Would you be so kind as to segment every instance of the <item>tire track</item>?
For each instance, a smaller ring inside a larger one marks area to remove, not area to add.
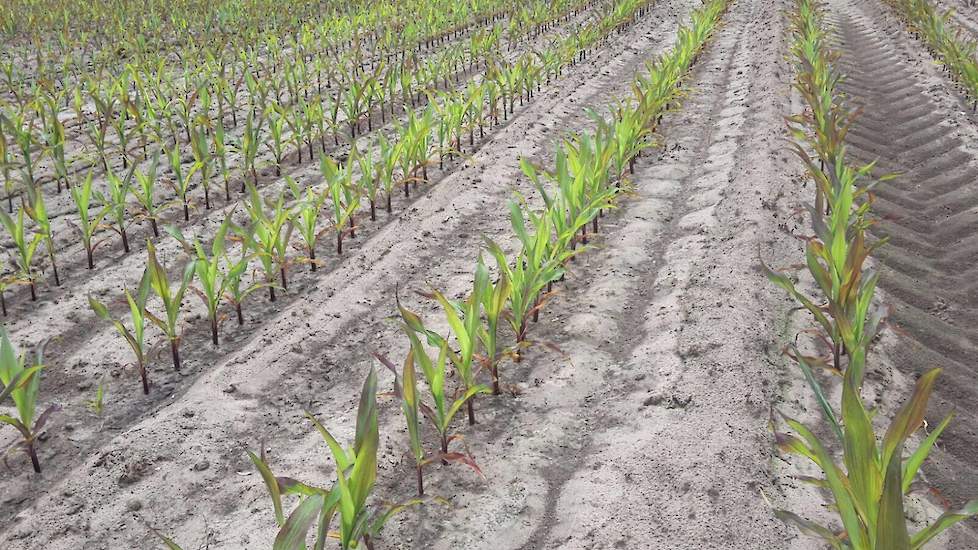
[[[951,407],[959,412],[926,470],[928,481],[956,506],[978,494],[978,457],[973,450],[978,446],[978,384],[974,384],[978,369],[978,334],[974,329],[978,316],[978,188],[978,163],[975,158],[976,131],[971,125],[955,126],[955,113],[936,94],[947,94],[947,85],[907,63],[914,52],[905,47],[906,33],[885,33],[875,23],[881,15],[861,4],[832,3],[831,9],[842,55],[838,64],[846,76],[842,88],[854,107],[863,109],[846,138],[857,160],[864,162],[877,161],[876,174],[896,173],[896,179],[879,184],[874,209],[881,219],[875,235],[891,239],[877,254],[886,301],[894,306],[891,318],[904,335],[890,359],[902,372],[914,377],[936,366],[944,369],[928,418],[933,426]],[[978,548],[974,537],[965,530],[952,530],[950,548]]]

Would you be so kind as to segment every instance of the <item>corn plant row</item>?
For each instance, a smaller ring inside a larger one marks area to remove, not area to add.
[[[324,546],[333,516],[340,515],[340,530],[334,534],[343,548],[372,547],[372,540],[394,512],[424,502],[423,468],[434,462],[461,463],[482,474],[470,454],[449,447],[462,436],[451,432],[455,416],[466,407],[470,426],[475,423],[473,401],[478,394],[500,393],[498,366],[507,356],[518,362],[530,344],[527,338],[528,321],[553,297],[549,287],[563,279],[570,260],[587,249],[587,227],[598,219],[602,211],[612,208],[621,190],[630,186],[631,161],[652,144],[654,129],[667,105],[679,97],[679,85],[728,6],[726,0],[712,0],[693,13],[691,25],[680,28],[676,47],[666,55],[648,64],[645,73],[636,77],[634,97],[619,102],[609,120],[594,112],[597,130],[567,138],[557,152],[554,170],[548,172],[523,159],[522,168],[544,196],[545,208],[537,212],[519,195],[509,204],[513,229],[523,248],[510,259],[498,244],[487,238],[486,251],[495,259],[497,276],[494,282],[481,254],[476,263],[472,293],[458,302],[433,289],[425,295],[438,302],[450,332],[438,333],[397,299],[396,321],[408,340],[408,350],[400,369],[384,355],[376,354],[377,359],[395,374],[395,393],[400,399],[409,434],[407,447],[415,462],[418,497],[407,502],[371,509],[365,504],[374,486],[376,471],[376,375],[372,371],[363,385],[353,448],[346,450],[312,415],[308,416],[329,447],[337,469],[337,482],[330,488],[315,487],[289,478],[274,476],[264,457],[249,453],[265,482],[280,529],[273,546],[279,550],[302,548],[313,531],[317,549]],[[437,451],[429,452],[421,436],[421,417],[429,419],[438,434]],[[500,325],[508,325],[516,338],[510,346],[500,342]],[[284,514],[283,495],[295,495],[299,499],[291,514]],[[461,386],[454,392],[446,386],[453,369]],[[419,380],[426,384],[428,397],[422,396]],[[482,379],[485,372],[491,373],[489,384]]]
[[[20,28],[9,29],[9,44],[19,46],[20,64],[11,55],[3,67],[10,83],[19,66],[33,68],[34,82],[49,80],[64,87],[62,76],[77,76],[86,70],[97,72],[127,63],[160,57],[160,52],[171,52],[174,44],[189,44],[193,46],[187,53],[195,57],[208,50],[218,57],[235,42],[275,48],[279,36],[306,46],[314,44],[333,53],[354,50],[369,50],[390,55],[425,48],[463,34],[474,26],[500,19],[504,13],[519,7],[515,3],[484,0],[476,2],[375,2],[324,9],[316,3],[304,3],[302,7],[316,12],[304,14],[282,9],[275,2],[253,2],[236,13],[221,13],[227,5],[192,4],[181,6],[158,2],[146,2],[110,10],[100,3],[15,2],[3,5],[12,12],[2,20]],[[533,22],[521,15],[508,25],[512,32],[520,31]],[[112,19],[89,29],[82,22],[100,18]],[[53,27],[44,23],[52,14],[60,24]],[[42,7],[43,14],[36,13],[33,7]],[[67,27],[61,23],[69,20],[75,23]],[[80,8],[84,14],[70,14]]]
[[[22,156],[40,153],[51,157],[59,190],[67,170],[75,164],[64,158],[65,148],[75,138],[84,138],[82,145],[94,150],[82,151],[81,167],[97,165],[107,168],[109,149],[118,148],[124,170],[140,148],[147,157],[147,143],[154,141],[161,145],[169,138],[176,149],[181,136],[189,146],[193,131],[201,127],[209,137],[217,124],[223,130],[238,126],[238,110],[246,105],[248,113],[277,115],[291,131],[310,133],[318,128],[323,135],[323,119],[329,120],[334,134],[338,131],[340,113],[346,115],[355,136],[361,117],[377,109],[383,120],[385,103],[392,109],[395,98],[414,105],[427,88],[449,81],[467,61],[470,71],[477,58],[490,55],[498,49],[499,26],[494,31],[474,34],[469,42],[461,43],[422,63],[416,54],[365,68],[363,51],[354,50],[341,55],[322,55],[316,45],[298,41],[290,47],[273,41],[263,52],[257,47],[232,51],[230,58],[220,52],[181,52],[182,70],[175,74],[167,71],[162,59],[126,62],[118,73],[94,72],[75,87],[39,87],[30,97],[7,109],[0,130],[8,133],[11,144],[16,143]],[[23,169],[31,169],[37,160],[23,158]],[[9,172],[10,154],[2,156],[5,172]],[[74,117],[64,118],[61,108],[73,111]],[[4,179],[9,192],[11,179]]]
[[[375,162],[355,147],[343,165],[324,155],[320,167],[327,187],[321,192],[287,178],[288,187],[272,200],[263,200],[250,181],[243,207],[251,222],[246,226],[235,225],[229,211],[209,246],[184,236],[178,228],[169,225],[163,229],[182,244],[193,259],[182,268],[180,278],[174,283],[169,280],[166,267],[158,260],[154,244],[147,241],[147,265],[136,289],[123,291],[128,315],[114,315],[105,304],[90,296],[90,306],[100,318],[110,322],[132,351],[144,394],[149,392],[147,365],[150,356],[146,332],[147,321],[157,327],[169,345],[175,370],[181,368],[180,343],[182,339],[179,312],[188,291],[197,294],[207,308],[213,346],[219,345],[219,307],[223,301],[234,307],[239,325],[244,323],[241,303],[253,292],[267,288],[271,302],[276,299],[275,290],[288,288],[287,269],[296,260],[288,257],[292,234],[298,233],[308,254],[299,261],[308,262],[314,271],[320,262],[315,255],[317,242],[328,229],[336,232],[336,253],[341,255],[344,236],[353,236],[358,226],[354,218],[364,197],[370,202],[372,218],[378,186],[385,186],[388,208],[395,183],[403,183],[405,190],[423,174],[433,152],[433,133],[443,136],[438,151],[460,150],[466,115],[471,125],[483,118],[471,118],[473,100],[482,108],[484,87],[476,92],[446,97],[440,102],[433,101],[422,114],[409,113],[408,122],[396,132],[401,137],[394,143],[382,137],[378,144],[380,159]],[[132,166],[124,179],[109,173],[110,199],[103,200],[106,206],[92,211],[90,201],[93,196],[91,175],[71,190],[79,207],[79,227],[91,264],[95,233],[105,220],[120,235],[124,247],[129,247],[126,239],[125,198],[135,176],[144,197],[153,198],[151,183],[156,180],[157,158],[146,175]],[[37,220],[47,220],[42,193],[37,192],[19,211],[16,219],[0,214],[19,250],[19,281],[35,286],[30,262],[40,243],[47,242],[51,230],[37,231],[29,241],[24,216]],[[614,11],[598,23],[605,32],[610,32],[645,4],[634,1],[632,11]],[[527,71],[528,61],[500,70],[507,80],[526,87],[527,98],[538,83],[502,71]],[[331,204],[332,224],[320,230],[318,222],[327,199]],[[246,284],[244,277],[253,261],[264,277]],[[34,431],[23,431],[34,462],[33,435],[43,422],[35,422]],[[170,162],[178,180],[183,177],[178,157],[171,155]],[[445,460],[470,461],[465,455],[445,453]],[[153,296],[163,308],[154,312],[148,305]],[[229,242],[240,242],[240,254],[231,253]],[[392,173],[400,165],[402,178],[396,181]],[[566,50],[565,58],[574,59],[576,51]],[[15,382],[4,381],[6,388],[16,388]],[[451,416],[442,416],[445,430]],[[478,86],[494,86],[492,79]],[[597,33],[586,46],[601,38]],[[24,419],[17,427],[32,425]],[[359,167],[360,181],[353,176]],[[473,129],[468,128],[471,143]],[[207,169],[195,166],[191,171]]]
[[[177,227],[168,226],[163,229],[182,244],[193,259],[182,268],[177,282],[169,281],[166,267],[159,261],[152,241],[147,241],[147,265],[136,289],[123,291],[130,312],[124,316],[114,315],[106,305],[90,296],[89,303],[98,316],[110,322],[132,350],[144,393],[150,388],[146,369],[150,354],[146,339],[146,323],[156,325],[170,345],[175,370],[181,368],[179,311],[188,291],[196,293],[208,309],[214,346],[218,344],[218,308],[222,300],[235,306],[239,324],[243,323],[241,304],[247,295],[267,287],[270,301],[275,299],[275,290],[287,288],[288,249],[293,232],[299,233],[309,251],[307,260],[315,270],[315,243],[323,232],[315,225],[327,198],[332,202],[338,253],[342,253],[342,235],[352,235],[357,226],[353,219],[363,193],[353,179],[354,169],[360,166],[362,187],[379,180],[383,171],[354,149],[344,165],[324,155],[320,167],[328,186],[322,193],[286,178],[289,185],[274,201],[263,200],[250,182],[244,208],[252,222],[246,227],[236,225],[229,212],[210,245],[185,237]],[[376,420],[370,421],[369,408],[375,408],[375,378],[371,375],[364,388],[360,417],[365,428],[358,428],[358,438],[352,450],[334,455],[342,478],[329,493],[287,480],[281,491],[311,495],[312,503],[303,504],[304,510],[319,502],[321,514],[335,503],[342,519],[339,536],[347,548],[359,541],[370,547],[370,538],[399,507],[376,508],[367,523],[365,499],[372,490],[376,453]],[[33,367],[26,367],[25,359],[2,363],[4,389],[0,401],[11,395],[18,407],[20,419],[1,417],[23,433],[23,446],[38,470],[34,443],[53,407],[33,419],[42,360],[39,352]],[[473,341],[465,351],[448,353],[447,340],[443,340],[445,354],[434,364],[418,361],[434,381],[434,368],[439,368],[444,383],[449,356],[453,365],[468,362],[467,382],[473,383],[482,360]],[[388,149],[414,150],[414,139],[426,144],[431,136],[435,110],[432,106],[418,117],[411,113],[396,147]],[[465,453],[447,452],[448,444],[456,438],[448,434],[452,418],[466,400],[455,399],[453,407],[439,409],[438,419],[444,452],[437,455],[439,460],[465,463],[478,472],[477,464]],[[615,10],[597,23],[604,33],[611,33],[646,5],[637,1],[631,4],[633,10]],[[498,326],[509,293],[502,290],[509,285],[496,283],[493,323]],[[482,302],[469,301],[466,325],[471,334],[482,326],[477,323]],[[87,206],[81,209],[87,228],[99,227],[99,220],[112,214],[108,208],[93,215]],[[258,262],[265,279],[245,284],[244,277],[251,262]],[[118,186],[128,185],[130,178],[145,179],[133,165],[125,178],[109,178]],[[71,190],[80,197],[92,197],[91,177]],[[24,213],[37,210],[38,206],[18,210],[18,223],[7,217],[17,232],[23,235]],[[363,444],[367,445],[362,462],[365,473],[341,465],[357,460]],[[230,255],[228,244],[233,241],[241,242],[241,255]],[[574,40],[590,47],[604,36],[595,32],[587,41]],[[484,264],[479,273],[479,285],[490,284]],[[452,302],[435,292],[450,316]],[[423,171],[423,167],[407,163],[405,174]],[[266,468],[259,457],[253,457],[267,482]],[[163,309],[155,312],[148,305],[154,296]],[[42,239],[35,237],[30,245],[36,249]],[[505,356],[504,346],[498,346],[498,358]],[[8,353],[0,348],[0,360],[14,352]],[[294,538],[286,537],[284,544],[296,544]],[[316,424],[329,442],[328,431]],[[347,507],[347,498],[353,498],[353,508]],[[573,60],[577,54],[576,50],[566,56]],[[455,128],[456,143],[462,133]],[[274,497],[277,489],[268,486]],[[423,492],[419,474],[419,492]],[[416,122],[427,117],[428,123]],[[386,149],[382,138],[380,150]]]
[[[516,100],[530,99],[543,80],[560,74],[564,64],[576,62],[579,47],[588,48],[645,7],[645,1],[635,0],[580,31],[588,37],[587,41],[573,34],[544,51],[524,54],[511,64],[491,66],[481,82],[472,81],[463,91],[428,93],[427,107],[419,112],[409,110],[405,125],[396,121],[393,141],[381,136],[374,144],[379,153],[377,160],[359,151],[355,141],[344,170],[330,170],[340,176],[336,181],[322,168],[334,212],[338,255],[342,250],[343,237],[355,230],[354,215],[364,197],[369,203],[371,220],[375,220],[380,190],[385,193],[388,213],[392,212],[392,196],[396,187],[402,186],[406,197],[411,186],[427,180],[427,167],[435,151],[441,165],[446,157],[461,154],[464,134],[472,147],[476,129],[482,137],[485,127],[498,123],[514,112]],[[130,252],[127,230],[136,222],[148,222],[155,238],[160,235],[157,222],[169,207],[182,207],[184,221],[189,221],[192,201],[189,195],[195,176],[204,192],[204,208],[211,209],[209,190],[214,172],[220,174],[226,199],[230,201],[232,173],[222,128],[217,126],[212,140],[206,136],[206,127],[195,128],[190,139],[194,163],[186,170],[178,149],[165,149],[165,163],[169,165],[175,201],[159,200],[159,153],[145,170],[132,163],[124,177],[109,169],[105,194],[93,188],[93,173],[68,189],[77,209],[76,221],[70,222],[86,252],[88,269],[94,269],[94,250],[104,241],[97,238],[98,231],[108,229],[119,235],[124,253]],[[4,291],[15,284],[28,284],[34,300],[38,273],[32,268],[38,246],[43,242],[56,284],[60,285],[54,251],[53,234],[42,191],[31,191],[16,217],[1,216],[19,252],[13,273],[0,280],[0,301],[6,310]],[[250,115],[245,122],[243,165],[238,170],[242,193],[246,191],[248,178],[257,185],[257,155],[262,136],[262,121]],[[277,172],[286,153],[281,118],[269,123],[274,164]],[[312,266],[316,266],[314,235],[321,235],[311,226],[303,236]],[[293,144],[300,157],[303,146],[308,145],[312,157],[312,140],[300,141],[303,133],[293,132]],[[36,223],[32,240],[25,228],[25,214]],[[323,168],[336,164],[320,154]],[[361,179],[354,182],[353,173],[359,166]],[[307,224],[316,225],[312,214],[306,214]],[[22,172],[25,180],[33,179],[28,171]],[[285,266],[279,266],[285,285]],[[275,287],[268,287],[273,300]],[[291,198],[300,201],[299,192]],[[316,203],[321,208],[324,197]]]
[[[493,32],[474,35],[469,44],[456,44],[420,65],[417,56],[364,71],[361,56],[334,62],[318,58],[307,64],[305,54],[294,56],[292,62],[282,58],[264,59],[254,50],[237,52],[246,66],[264,69],[271,65],[271,78],[260,78],[259,72],[239,71],[234,65],[207,55],[202,77],[200,66],[190,70],[184,61],[184,73],[197,75],[189,85],[189,79],[171,80],[161,66],[129,64],[118,78],[93,77],[74,91],[42,91],[41,97],[18,110],[0,113],[0,163],[7,192],[8,211],[12,213],[15,188],[43,182],[34,167],[45,157],[50,157],[57,189],[70,186],[70,175],[96,167],[108,172],[111,149],[116,149],[123,168],[152,156],[148,146],[176,155],[190,149],[196,159],[209,148],[223,166],[225,194],[229,196],[227,157],[236,153],[255,172],[254,160],[261,151],[273,153],[277,172],[288,147],[294,146],[301,164],[303,144],[312,158],[315,140],[325,151],[327,128],[338,146],[343,125],[351,138],[358,134],[364,118],[369,132],[376,113],[385,124],[388,110],[393,119],[396,107],[419,106],[431,91],[459,82],[459,76],[477,66],[500,65],[498,26]],[[88,141],[74,158],[66,158],[70,122],[60,116],[58,105],[63,100],[72,106],[77,127]],[[230,129],[239,127],[238,107],[244,102],[253,122],[236,140]],[[579,0],[555,6],[565,12],[581,9]],[[206,207],[210,207],[208,179],[202,178]],[[21,179],[10,177],[17,167],[14,160],[20,160]],[[94,113],[89,116],[88,105],[95,105]]]
[[[894,7],[899,17],[918,40],[922,39],[930,54],[941,63],[944,71],[948,72],[953,81],[970,97],[974,110],[978,109],[978,41],[965,36],[950,23],[953,11],[948,9],[942,15],[935,6],[926,0],[886,0],[890,5]]]
[[[808,107],[804,114],[788,118],[795,151],[804,163],[816,189],[814,200],[806,209],[814,234],[805,237],[805,265],[816,286],[808,292],[788,276],[762,264],[769,278],[813,316],[817,326],[804,331],[815,336],[811,346],[788,345],[784,352],[799,366],[830,429],[830,437],[818,437],[810,427],[782,413],[783,424],[794,433],[778,432],[775,437],[781,450],[810,459],[825,475],[821,478],[801,478],[831,495],[829,507],[837,513],[843,530],[806,519],[784,509],[775,512],[780,519],[838,549],[869,550],[920,549],[952,524],[978,513],[978,499],[957,510],[947,512],[930,525],[910,535],[904,505],[918,471],[953,415],[949,415],[907,455],[910,437],[921,427],[929,398],[940,370],[935,368],[919,378],[911,398],[899,410],[884,433],[876,434],[870,410],[861,395],[871,346],[884,325],[885,309],[873,298],[880,275],[865,263],[873,251],[885,243],[885,238],[870,243],[866,233],[874,223],[870,215],[874,187],[888,177],[873,178],[873,165],[854,166],[847,161],[844,139],[855,115],[847,110],[837,87],[842,77],[832,65],[838,55],[828,47],[818,0],[795,0],[797,10],[791,15],[792,51],[797,73],[794,85]],[[836,407],[829,399],[830,392],[816,376],[817,371],[842,380],[841,402]],[[841,446],[842,457],[839,463],[833,453]]]

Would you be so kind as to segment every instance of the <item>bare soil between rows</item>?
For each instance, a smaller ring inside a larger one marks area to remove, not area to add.
[[[795,210],[808,199],[801,168],[787,150],[783,117],[793,113],[783,0],[736,0],[688,79],[683,104],[663,120],[663,146],[638,160],[632,194],[600,220],[601,230],[531,331],[533,346],[522,363],[502,366],[506,395],[476,400],[477,426],[455,426],[486,475],[482,480],[464,468],[436,466],[427,471],[426,486],[449,504],[416,507],[395,518],[377,541],[377,549],[518,549],[807,550],[821,547],[778,522],[764,499],[789,509],[818,513],[822,502],[788,478],[768,427],[772,406],[793,407],[805,421],[817,417],[804,385],[780,354],[792,305],[756,269],[758,250],[772,265],[796,264],[801,256]],[[550,163],[553,144],[568,132],[592,126],[584,107],[607,108],[648,60],[670,48],[676,28],[698,2],[660,0],[646,16],[541,92],[506,124],[494,129],[464,163],[451,166],[398,213],[364,230],[332,269],[294,275],[287,298],[274,304],[250,301],[247,329],[225,331],[219,352],[205,346],[204,318],[193,318],[185,345],[187,366],[182,376],[169,373],[166,355],[153,362],[153,397],[141,398],[122,343],[109,327],[88,322],[59,348],[65,367],[44,385],[69,406],[55,420],[42,447],[43,475],[28,474],[18,454],[0,474],[0,547],[12,550],[105,550],[158,548],[148,523],[189,549],[257,549],[270,547],[276,531],[270,501],[245,452],[263,446],[275,473],[325,485],[333,476],[326,448],[302,415],[310,410],[344,441],[351,437],[359,386],[378,350],[398,360],[405,351],[404,339],[390,320],[397,286],[406,305],[433,320],[437,309],[412,291],[437,288],[454,298],[466,293],[483,234],[514,248],[506,205],[515,189],[536,205],[542,201],[519,170],[519,156]],[[959,108],[929,72],[923,75],[902,59],[917,50],[901,51],[869,28],[879,15],[863,5],[837,8],[847,73],[864,75],[845,84],[853,101],[867,107],[851,142],[856,154],[908,173],[880,193],[881,230],[894,236],[882,261],[887,298],[896,304],[894,319],[910,335],[887,354],[908,374],[935,362],[947,368],[934,414],[955,406],[961,412],[926,475],[951,499],[978,494],[973,426],[978,412],[973,380],[975,287],[973,157],[978,150],[973,121],[952,115]],[[411,497],[414,484],[398,405],[388,398],[382,402],[379,496],[392,501]],[[93,391],[95,375],[108,372],[110,383],[104,424],[77,403]],[[46,315],[31,315],[19,327],[24,333],[83,314],[47,304]],[[109,281],[90,280],[105,289],[136,279],[133,265],[120,265]],[[978,548],[971,530],[963,529],[945,546],[950,550]],[[382,390],[392,387],[389,372],[379,372]]]

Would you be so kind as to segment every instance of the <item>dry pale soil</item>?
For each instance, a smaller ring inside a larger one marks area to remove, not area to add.
[[[769,504],[827,518],[819,493],[792,478],[802,465],[777,453],[770,428],[772,406],[806,420],[819,418],[806,385],[779,351],[807,321],[757,269],[758,255],[779,268],[796,269],[806,228],[796,213],[813,189],[788,147],[784,118],[802,108],[791,87],[785,0],[735,0],[685,83],[684,101],[662,121],[663,147],[642,155],[636,166],[633,192],[603,219],[593,249],[572,264],[567,279],[532,329],[533,346],[521,362],[502,365],[506,394],[476,399],[476,426],[457,425],[485,478],[462,467],[434,465],[427,472],[427,490],[447,501],[410,509],[394,519],[376,542],[379,549],[615,549],[764,550],[821,548],[774,518]],[[325,484],[333,476],[326,447],[302,415],[308,409],[345,440],[351,437],[360,382],[374,362],[372,351],[403,357],[405,341],[393,323],[395,288],[410,308],[434,319],[434,305],[412,291],[436,287],[454,298],[466,292],[483,235],[515,248],[505,203],[518,191],[534,204],[542,201],[519,168],[519,157],[549,162],[555,142],[567,133],[593,127],[585,107],[608,108],[648,60],[668,49],[696,1],[658,0],[648,14],[543,88],[507,121],[480,138],[465,159],[432,171],[433,184],[370,223],[315,275],[296,267],[287,292],[272,304],[257,296],[247,304],[245,328],[226,320],[219,349],[210,348],[206,316],[195,299],[186,306],[185,369],[175,374],[161,346],[150,365],[151,396],[142,397],[122,340],[88,310],[87,294],[114,297],[141,270],[141,255],[123,255],[112,242],[99,251],[98,270],[87,274],[83,249],[65,244],[63,275],[80,283],[43,289],[37,304],[15,295],[8,329],[21,346],[54,335],[44,390],[63,410],[53,417],[39,451],[45,472],[34,475],[18,453],[0,471],[0,548],[7,550],[143,549],[160,547],[147,525],[166,533],[188,549],[268,549],[276,531],[270,501],[245,452],[263,446],[274,472]],[[932,408],[932,421],[954,406],[959,414],[924,474],[943,498],[957,504],[978,494],[978,386],[975,382],[978,227],[978,117],[881,0],[830,0],[828,21],[850,101],[863,110],[848,139],[854,156],[901,175],[879,191],[877,233],[891,238],[877,258],[895,328],[882,339],[870,385],[892,388],[878,406],[893,411],[919,371],[938,364],[947,372]],[[399,405],[387,395],[381,399],[381,464],[377,494],[394,501],[412,497],[414,484]],[[934,546],[955,550],[978,549],[975,525],[965,523]],[[106,413],[95,419],[82,404],[103,376],[107,382]],[[211,233],[222,215],[202,212],[185,232]],[[978,14],[964,11],[956,17],[969,31],[978,30]],[[934,497],[918,503],[922,518],[939,506]],[[160,248],[169,261],[182,254],[172,242]],[[380,370],[380,388],[391,391],[391,373]],[[314,173],[318,167],[292,168],[295,178]],[[269,187],[283,183],[266,173]]]

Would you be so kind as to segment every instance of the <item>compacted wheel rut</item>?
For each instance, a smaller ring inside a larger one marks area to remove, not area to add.
[[[936,366],[945,369],[931,404],[929,420],[933,426],[950,409],[956,409],[958,415],[947,431],[926,472],[927,479],[951,504],[958,505],[978,495],[978,433],[978,384],[974,383],[978,372],[978,334],[975,330],[978,307],[978,162],[975,155],[978,132],[973,122],[967,119],[939,69],[923,70],[914,62],[921,51],[899,27],[888,33],[877,24],[882,15],[869,3],[846,4],[839,1],[830,3],[841,56],[838,66],[847,75],[842,87],[853,107],[862,109],[846,139],[855,157],[861,162],[877,161],[876,174],[898,174],[895,179],[879,184],[874,209],[881,221],[874,233],[890,240],[876,256],[881,264],[882,285],[900,341],[888,355],[901,372],[914,377]],[[978,548],[975,537],[965,529],[951,530],[951,548]]]

